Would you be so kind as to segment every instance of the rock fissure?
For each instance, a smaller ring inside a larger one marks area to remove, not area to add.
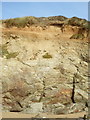
[[[23,107],[19,101],[16,101],[17,105],[18,104],[22,109]]]
[[[27,64],[18,58],[17,59],[18,61],[22,63],[22,64],[27,66],[30,67],[32,67],[28,64]]]
[[[71,98],[73,103],[77,103],[75,101],[75,86],[76,82],[75,81],[75,77],[76,75],[74,73],[73,81],[72,86],[73,84],[72,94]]]
[[[43,78],[43,90],[40,97],[39,102],[41,102],[43,98],[44,96],[45,98],[45,82]]]

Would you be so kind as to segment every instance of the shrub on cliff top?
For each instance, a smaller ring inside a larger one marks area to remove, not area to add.
[[[19,28],[22,27],[20,28],[27,26],[28,25],[32,25],[36,23],[37,23],[37,18],[33,17],[25,17],[21,18],[17,18],[4,20],[3,23],[5,23],[7,28],[9,28],[15,26]]]
[[[71,36],[70,39],[84,39],[86,37],[82,34],[75,34]]]

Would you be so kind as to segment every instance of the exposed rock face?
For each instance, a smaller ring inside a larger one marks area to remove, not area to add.
[[[13,29],[3,29],[3,30],[2,53],[0,57],[0,62],[2,62],[2,72],[0,73],[0,77],[2,80],[3,106],[3,110],[6,111],[16,112],[33,113],[38,113],[45,112],[43,113],[64,114],[85,111],[87,107],[86,105],[88,98],[88,46],[87,37],[82,40],[71,39],[69,38],[73,35],[71,31],[66,32],[68,28],[68,26],[63,33],[59,27],[54,26],[50,26],[43,30],[42,31],[42,27],[38,27],[24,28],[22,30],[11,28]],[[34,30],[32,32],[31,28]]]

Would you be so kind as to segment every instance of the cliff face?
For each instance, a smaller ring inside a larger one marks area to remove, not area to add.
[[[74,25],[63,24],[61,20],[58,20],[58,22],[49,22],[45,25],[33,25],[25,26],[24,28],[20,28],[13,26],[8,28],[4,27],[2,30],[2,43],[0,46],[1,53],[0,54],[0,60],[2,63],[2,72],[0,73],[0,77],[2,80],[2,89],[3,111],[19,112],[30,113],[45,113],[60,114],[73,113],[83,111],[87,111],[88,102],[87,104],[88,96],[88,61],[89,63],[88,56],[88,43],[87,36],[88,34],[87,29],[80,26]],[[4,26],[7,25],[5,21]],[[46,18],[42,18],[45,20]]]

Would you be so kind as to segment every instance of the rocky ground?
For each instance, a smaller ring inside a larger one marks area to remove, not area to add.
[[[4,112],[16,112],[33,114],[40,113],[46,113],[54,115],[66,114],[84,112],[88,112],[88,88],[89,90],[88,83],[88,61],[89,63],[88,54],[88,47],[87,32],[88,31],[84,30],[80,32],[81,28],[77,26],[68,25],[64,25],[63,30],[62,27],[54,25],[47,25],[43,27],[41,26],[32,26],[21,28],[14,27],[8,28],[3,27],[2,32],[2,43],[0,46],[1,51],[0,56],[1,70],[0,74],[0,78],[2,81],[2,104]],[[78,34],[82,36],[78,36],[80,37],[74,36]],[[83,36],[82,34],[83,31]]]

